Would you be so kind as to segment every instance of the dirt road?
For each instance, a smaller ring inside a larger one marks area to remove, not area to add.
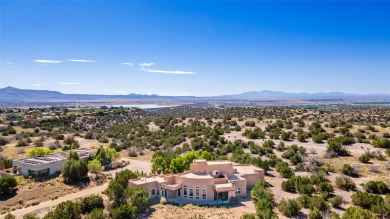
[[[96,194],[100,194],[108,187],[108,183],[103,184],[103,185],[88,189],[75,193],[64,196],[54,200],[50,200],[42,202],[38,205],[20,209],[10,212],[12,214],[16,216],[16,218],[22,218],[25,214],[42,210],[53,207],[65,201],[73,200],[87,196]],[[135,160],[127,159],[123,159],[130,161],[130,165],[123,168],[105,172],[110,173],[115,177],[115,173],[120,171],[124,169],[143,171],[150,174],[151,166],[150,162]],[[0,215],[0,218],[4,218],[5,215]]]

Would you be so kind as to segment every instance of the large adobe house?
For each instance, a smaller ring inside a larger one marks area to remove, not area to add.
[[[198,159],[190,163],[190,170],[179,174],[171,174],[160,176],[152,176],[129,180],[129,186],[141,186],[147,189],[150,194],[151,198],[156,198],[165,197],[169,203],[175,203],[212,204],[229,203],[237,197],[247,195],[247,188],[253,187],[257,181],[264,178],[264,170],[250,165],[236,165],[228,161],[209,161]]]

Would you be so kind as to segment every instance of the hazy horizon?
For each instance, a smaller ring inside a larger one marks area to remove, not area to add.
[[[197,2],[81,1],[1,1],[1,62],[0,87],[12,86],[16,88],[57,91],[68,94],[155,94],[165,96],[213,96],[267,90],[297,93],[341,92],[351,94],[390,94],[390,2],[265,2]]]
[[[332,93],[342,93],[348,95],[390,95],[390,93],[367,93],[363,94],[353,93],[347,93],[338,91],[322,92],[303,92],[305,91],[299,92],[289,92],[277,90],[253,90],[251,91],[247,91],[240,93],[230,93],[215,95],[213,96],[222,96],[237,95],[246,93],[257,92],[282,92],[288,94],[311,94]],[[118,94],[97,93],[68,93],[62,92],[55,90],[50,90],[34,88],[33,89],[25,88],[27,89],[10,86],[6,86],[8,87],[0,87],[0,91],[1,89],[10,88],[14,88],[24,90],[29,90],[46,91],[50,91],[59,92],[65,94],[69,94],[94,95],[129,95],[133,94],[140,95],[149,95],[168,96],[185,96],[183,95],[169,95],[151,94],[136,93]],[[198,97],[213,97],[210,95],[206,96],[195,96]]]

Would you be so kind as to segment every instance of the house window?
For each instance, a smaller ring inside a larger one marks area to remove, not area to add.
[[[193,189],[191,186],[189,189],[189,198],[193,198],[194,192],[193,194]]]
[[[157,196],[159,196],[159,190],[157,188],[156,192],[157,190]]]
[[[167,190],[163,189],[162,188],[161,195],[162,193],[162,197],[167,197]]]
[[[196,199],[199,199],[200,197],[200,191],[199,187],[196,187],[195,191]]]
[[[186,199],[187,195],[187,186],[184,186],[183,193],[183,195]]]
[[[203,187],[202,190],[202,199],[206,199],[207,195],[207,191],[205,187]]]
[[[215,175],[218,175],[220,173],[217,171],[216,170]]]
[[[152,189],[151,192],[152,197],[153,196],[156,195],[156,189]]]
[[[242,188],[238,187],[236,189],[236,194],[241,194],[241,189]]]
[[[177,190],[177,197],[180,197],[181,195],[181,190],[179,190],[181,189]]]

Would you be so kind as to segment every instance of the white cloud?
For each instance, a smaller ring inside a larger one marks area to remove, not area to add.
[[[122,65],[133,66],[134,64],[129,62],[126,62],[122,63]]]
[[[33,84],[33,86],[43,86],[43,84],[35,83],[37,84]]]
[[[175,71],[159,70],[145,69],[141,69],[144,70],[146,72],[157,73],[172,74],[195,74],[197,73],[186,71]]]
[[[60,63],[64,61],[54,60],[34,60],[34,62],[43,63]]]
[[[164,70],[159,70],[147,68],[145,67],[149,67],[155,64],[153,63],[142,63],[138,65],[142,66],[141,67],[140,71],[141,70],[145,72],[155,73],[172,74],[178,74],[182,75],[191,74],[196,74],[195,72],[185,71],[180,71]]]
[[[141,68],[153,66],[151,65],[154,65],[154,63],[142,63],[138,65],[142,67]]]
[[[60,82],[61,84],[66,85],[81,85],[84,83],[78,82]]]
[[[65,61],[72,62],[76,62],[89,63],[96,62],[96,60],[90,60],[76,59],[69,59]]]

